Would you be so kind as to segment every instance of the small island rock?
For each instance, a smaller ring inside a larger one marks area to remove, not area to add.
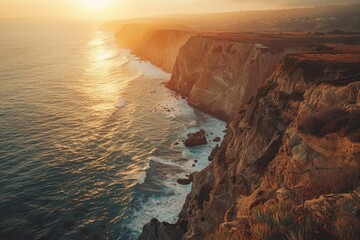
[[[188,138],[185,141],[185,146],[195,146],[207,144],[207,141],[205,135],[205,131],[203,130],[201,130],[195,133],[192,133],[188,134]]]
[[[219,137],[215,137],[213,140],[213,142],[220,142],[221,140],[221,138]]]

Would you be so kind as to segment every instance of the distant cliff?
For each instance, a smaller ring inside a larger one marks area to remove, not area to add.
[[[195,35],[195,33],[183,26],[175,25],[168,25],[138,24],[128,24],[121,27],[121,29],[115,34],[116,42],[123,48],[128,48],[132,50],[132,53],[146,60],[168,72],[172,72],[179,50],[191,36]]]

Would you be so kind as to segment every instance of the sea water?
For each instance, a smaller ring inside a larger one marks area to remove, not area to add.
[[[131,54],[130,50],[120,49],[115,43],[111,33],[103,32],[94,24],[52,21],[0,21],[0,239],[136,239],[140,233],[143,225],[155,217],[162,221],[175,222],[191,186],[178,185],[176,179],[204,168],[208,163],[207,157],[216,143],[210,141],[214,138],[224,136],[225,123],[188,106],[186,101],[164,87],[164,82],[168,81],[171,75]],[[193,148],[185,148],[181,140],[186,139],[186,135],[200,129],[206,130],[209,144]]]

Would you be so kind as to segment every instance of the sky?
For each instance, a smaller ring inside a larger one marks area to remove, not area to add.
[[[220,12],[232,11],[274,9],[279,8],[300,7],[318,5],[322,5],[354,3],[360,3],[360,0],[271,0],[273,1],[265,0],[0,0],[0,19],[56,19],[86,19],[111,20],[161,15],[167,14],[188,13]]]

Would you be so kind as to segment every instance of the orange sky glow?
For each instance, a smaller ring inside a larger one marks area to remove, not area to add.
[[[12,19],[16,18],[25,19],[52,18],[65,19],[81,19],[110,20],[126,18],[142,17],[158,15],[182,13],[194,13],[236,11],[245,10],[268,9],[291,7],[299,7],[317,5],[337,4],[340,1],[328,0],[315,0],[311,1],[307,0],[276,0],[272,1],[260,0],[63,0],[59,1],[51,0],[0,0],[0,19]],[[359,3],[359,0],[344,0],[340,3]]]

